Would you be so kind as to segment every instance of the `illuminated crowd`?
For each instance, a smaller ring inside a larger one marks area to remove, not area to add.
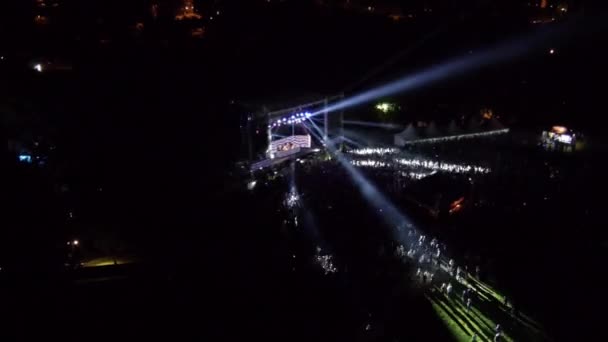
[[[375,159],[369,158],[367,159],[355,159],[351,160],[352,164],[359,167],[378,168],[394,168],[401,165],[409,168],[430,170],[433,171],[440,171],[459,174],[467,174],[471,173],[478,174],[483,174],[491,172],[490,168],[477,165],[445,163],[447,162],[429,160],[420,158],[404,158],[382,159]]]
[[[437,171],[442,171],[452,173],[489,173],[491,169],[484,167],[475,165],[459,164],[455,164],[438,161],[427,160],[415,158],[402,158],[394,160],[396,163],[412,167],[417,167],[425,169],[429,169]]]
[[[325,275],[332,273],[336,273],[338,270],[333,261],[333,256],[330,254],[322,254],[322,249],[319,247],[317,247],[317,252],[314,258],[315,262],[323,269]]]
[[[395,154],[399,152],[399,149],[395,148],[360,148],[358,149],[354,149],[350,151],[349,152],[356,155],[361,155],[365,156],[370,155],[378,155]]]
[[[475,178],[475,184],[489,184],[495,188],[502,189],[504,184],[502,176],[516,174],[531,164],[523,158],[512,158],[511,149],[500,150],[498,158],[496,144],[500,147],[504,137],[488,138],[493,144],[466,139],[437,144],[422,144],[399,149],[391,147],[349,149],[339,157],[360,169],[365,176],[370,176],[378,187],[398,195],[416,180],[442,173],[465,175],[470,179]],[[348,217],[351,213],[364,211],[368,206],[360,203],[360,191],[337,156],[320,154],[313,158],[304,158],[293,161],[298,171],[293,173],[283,172],[272,177],[282,179],[283,186],[275,189],[282,192],[283,210],[290,211],[295,217],[290,220],[290,232],[309,235],[306,214],[314,216],[314,222],[320,228],[341,226],[346,222],[356,226],[361,232],[367,226],[374,226],[374,222],[364,214]],[[488,295],[481,287],[479,279],[479,267],[473,263],[466,264],[462,258],[437,239],[423,235],[412,226],[400,226],[400,245],[394,246],[394,240],[381,242],[383,251],[389,250],[395,257],[408,265],[416,285],[424,289],[424,293],[441,298],[445,304],[461,308],[460,315],[479,313],[489,316],[493,313],[493,307],[486,306],[497,304],[501,312],[517,316],[513,304],[500,296],[484,300]],[[352,258],[359,258],[361,254],[351,253],[342,238],[327,238],[326,234],[337,234],[318,229],[320,233],[307,240],[315,245],[331,246],[327,249],[303,248],[293,253],[306,256],[307,266],[313,265],[314,272],[337,279],[349,276],[349,263]],[[507,340],[506,335],[516,331],[510,319],[501,314],[492,321],[505,326],[492,327],[483,333],[487,336],[470,336],[472,340]],[[370,254],[362,261],[381,267],[386,253]],[[491,206],[494,202],[479,200],[475,205]],[[293,182],[301,192],[287,190]],[[511,182],[502,191],[512,191]],[[484,267],[491,271],[491,266],[483,262]],[[339,193],[338,198],[328,193]],[[459,180],[465,177],[448,177]]]
[[[449,252],[446,244],[439,241],[435,238],[430,239],[426,235],[418,233],[411,224],[397,228],[402,232],[407,229],[407,237],[404,244],[397,246],[394,252],[395,256],[403,261],[412,265],[415,270],[413,280],[428,291],[452,300],[461,302],[468,316],[476,305],[483,296],[482,285],[478,283],[480,276],[480,267],[466,264],[459,265],[454,259],[448,256]],[[498,303],[505,311],[509,311],[512,317],[517,315],[514,305],[505,296],[502,303]],[[492,341],[503,341],[505,332],[501,325],[497,324],[493,331]],[[485,340],[474,333],[471,337],[473,341]]]

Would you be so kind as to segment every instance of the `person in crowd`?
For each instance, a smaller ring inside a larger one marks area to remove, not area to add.
[[[470,297],[468,299],[467,297],[466,306],[466,310],[468,314],[469,312],[471,307],[472,301]]]
[[[477,339],[477,334],[475,333],[473,333],[471,340],[471,342],[475,342],[479,341]]]
[[[441,284],[440,291],[441,293],[445,293],[444,292],[446,288],[446,284],[445,282]]]
[[[446,288],[446,292],[448,297],[449,297],[452,290],[452,286],[451,283],[448,283],[447,287]]]

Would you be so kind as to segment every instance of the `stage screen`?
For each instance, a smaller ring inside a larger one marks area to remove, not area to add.
[[[292,153],[296,153],[302,148],[311,148],[311,139],[310,135],[294,135],[288,137],[273,141],[270,144],[270,151],[271,156],[283,155],[287,155]]]

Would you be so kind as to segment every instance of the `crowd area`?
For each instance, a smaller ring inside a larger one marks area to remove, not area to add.
[[[440,144],[421,144],[405,149],[383,148],[361,148],[343,152],[340,158],[322,153],[294,161],[291,167],[266,171],[267,180],[264,189],[284,204],[280,210],[283,229],[288,236],[295,232],[304,238],[310,248],[298,248],[297,259],[306,258],[324,275],[332,277],[353,277],[367,288],[372,288],[378,274],[411,274],[414,280],[411,284],[422,291],[437,313],[460,333],[461,340],[484,341],[545,340],[545,332],[527,313],[532,312],[537,319],[545,297],[529,297],[530,289],[546,284],[534,270],[551,263],[548,251],[537,257],[541,250],[550,250],[559,244],[559,235],[547,235],[547,229],[529,229],[544,219],[556,228],[566,223],[578,212],[589,209],[584,202],[568,203],[563,200],[571,192],[588,185],[589,179],[575,177],[592,162],[581,157],[580,169],[574,156],[569,159],[539,153],[534,159],[530,157],[531,152],[509,144],[505,136],[488,138],[481,141],[470,140]],[[400,194],[409,193],[410,186],[433,174],[448,174],[471,183],[467,195],[467,210],[446,220],[435,220],[415,214],[407,204],[400,201]],[[411,220],[403,225],[387,227],[382,209],[372,206],[365,198],[362,186],[344,166],[345,160],[376,189],[396,205]],[[568,215],[558,218],[548,213],[566,205]],[[436,167],[438,165],[461,165],[464,172],[454,172],[454,168]],[[398,260],[403,266],[398,272],[390,266],[391,260]],[[533,276],[524,285],[518,278]],[[546,322],[551,313],[543,313],[541,321]],[[398,163],[399,159],[419,162]],[[398,280],[391,279],[387,283],[397,284]],[[550,269],[551,276],[559,271]]]
[[[526,315],[518,311],[513,301],[505,295],[499,293],[481,279],[481,268],[479,264],[473,264],[450,254],[450,250],[446,244],[417,231],[410,223],[397,228],[401,230],[407,230],[407,238],[405,243],[398,246],[395,250],[395,256],[407,263],[411,263],[415,270],[411,279],[424,289],[430,302],[434,304],[444,312],[450,312],[450,323],[457,323],[462,333],[468,334],[470,341],[505,341],[526,340],[532,338],[545,341],[546,337],[537,323]]]

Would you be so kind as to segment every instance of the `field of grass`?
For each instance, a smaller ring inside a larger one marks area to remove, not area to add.
[[[432,306],[435,312],[444,323],[456,341],[471,341],[473,333],[477,335],[477,341],[493,341],[496,325],[500,324],[502,332],[502,341],[508,342],[519,341],[549,341],[539,324],[526,315],[519,312],[513,314],[509,305],[504,303],[504,296],[490,286],[473,278],[461,282],[452,282],[454,290],[449,297],[437,287],[433,287],[425,296]],[[472,307],[467,311],[466,306],[459,295],[467,287],[475,288]]]

